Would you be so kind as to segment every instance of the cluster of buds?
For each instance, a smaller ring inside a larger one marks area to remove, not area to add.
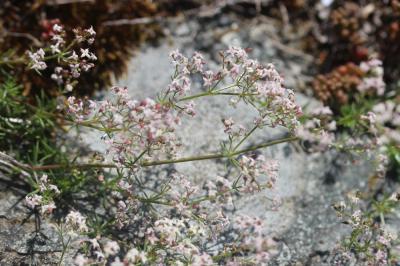
[[[314,79],[313,84],[313,89],[316,96],[326,105],[333,107],[337,106],[337,104],[344,104],[348,103],[351,99],[352,95],[357,89],[357,87],[361,82],[364,75],[363,71],[356,65],[352,63],[348,63],[338,67],[331,71],[331,72],[324,75],[319,75]]]
[[[349,43],[354,46],[358,46],[364,44],[366,41],[366,36],[362,32],[362,24],[366,18],[362,11],[362,8],[356,3],[352,2],[348,2],[343,5],[332,11],[330,18],[331,22],[339,37],[344,41]]]
[[[357,94],[370,95],[376,95],[381,96],[385,91],[385,83],[383,80],[383,73],[382,62],[376,59],[374,59],[363,62],[358,66],[353,63],[348,63],[338,67],[329,73],[324,75],[318,75],[313,82],[313,89],[317,97],[325,104],[333,108],[336,113],[338,105],[346,104],[352,101]]]
[[[51,214],[56,207],[56,206],[53,200],[54,197],[60,194],[60,192],[57,186],[53,184],[49,183],[47,174],[43,174],[39,180],[37,185],[37,189],[33,192],[27,195],[25,198],[26,205],[31,209],[40,208],[41,214]]]

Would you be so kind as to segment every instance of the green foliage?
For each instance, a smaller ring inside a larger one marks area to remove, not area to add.
[[[397,180],[399,180],[400,178],[400,147],[395,145],[387,145],[387,153],[390,160],[389,169],[389,174]]]
[[[360,121],[360,117],[361,115],[365,115],[367,112],[371,110],[374,103],[373,101],[364,99],[365,100],[361,100],[356,103],[355,102],[345,105],[340,108],[340,116],[338,119],[338,125],[342,126],[349,129],[354,129],[363,121]]]
[[[353,196],[353,202],[348,206],[343,203],[334,205],[335,210],[344,223],[352,227],[351,233],[344,239],[342,246],[345,251],[353,253],[359,260],[364,261],[369,265],[386,265],[377,255],[378,251],[386,253],[388,265],[398,265],[399,259],[398,255],[387,251],[393,245],[398,244],[397,240],[387,229],[385,222],[386,218],[393,218],[399,206],[398,199],[399,195],[395,193],[390,196],[386,195],[372,201],[372,203],[367,205],[366,202],[361,202],[357,195]]]
[[[343,128],[341,129],[348,130],[351,132],[355,132],[358,130],[363,133],[368,128],[368,124],[364,120],[360,119],[362,115],[366,114],[370,111],[372,111],[373,106],[380,102],[384,101],[377,99],[367,99],[362,97],[358,97],[356,102],[345,105],[340,108],[340,115],[337,119],[337,124]],[[388,175],[397,180],[399,180],[400,174],[400,147],[394,142],[389,142],[384,145],[384,150],[389,159],[388,171]],[[384,126],[389,126],[387,125],[378,125],[380,131]]]
[[[27,98],[22,95],[22,88],[11,76],[5,75],[5,81],[0,84],[0,149],[11,155],[22,162],[40,164],[53,162],[60,153],[56,147],[54,136],[56,125],[56,119],[54,115],[56,108],[56,101],[47,97],[42,94],[36,97],[34,104],[29,103]]]

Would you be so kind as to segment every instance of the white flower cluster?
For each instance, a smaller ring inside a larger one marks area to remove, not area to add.
[[[316,151],[324,151],[329,148],[334,144],[335,140],[335,136],[334,132],[336,129],[336,121],[332,119],[333,114],[329,107],[322,107],[316,108],[311,112],[312,119],[307,120],[305,123],[298,127],[296,131],[296,135],[304,141],[306,141],[312,144],[311,150]]]
[[[52,198],[60,194],[60,192],[57,186],[49,183],[47,174],[43,174],[38,183],[38,189],[25,197],[25,201],[27,206],[32,209],[39,207],[41,214],[51,214],[56,207],[56,206]]]
[[[395,102],[396,101],[391,100],[387,100],[387,101],[379,103],[373,107],[372,111],[374,112],[376,122],[379,128],[382,132],[379,137],[379,142],[383,144],[393,142],[399,144],[400,142],[400,105]]]
[[[72,91],[77,82],[76,79],[80,76],[82,71],[86,72],[95,66],[92,62],[97,60],[97,57],[86,48],[80,48],[80,56],[78,56],[77,52],[72,49],[75,43],[81,44],[82,45],[85,40],[90,46],[93,42],[96,34],[92,27],[84,30],[76,29],[74,31],[76,39],[67,47],[65,39],[66,33],[63,27],[58,24],[54,24],[52,27],[51,43],[49,48],[45,49],[40,48],[36,53],[28,52],[28,56],[30,60],[29,64],[31,68],[40,71],[45,70],[49,65],[45,62],[54,58],[58,59],[57,61],[57,65],[50,77],[60,86],[62,86],[68,92]],[[45,50],[49,53],[47,59],[45,56]]]
[[[89,231],[88,230],[88,228],[86,224],[86,219],[80,212],[76,211],[70,211],[68,215],[67,215],[65,219],[65,223],[68,229],[73,233],[77,232],[81,233]]]
[[[363,78],[361,82],[358,86],[357,88],[359,91],[364,93],[369,92],[374,92],[378,95],[380,96],[384,94],[386,85],[383,79],[383,70],[382,63],[380,60],[376,59],[372,59],[372,60],[366,62],[362,62],[360,65],[360,69],[365,73],[366,73],[366,77]]]
[[[44,61],[45,53],[43,49],[41,47],[39,50],[34,53],[30,52],[28,52],[28,54],[30,61],[30,68],[38,71],[43,70],[47,68],[47,64]]]
[[[266,160],[263,156],[259,156],[255,159],[243,155],[239,161],[242,176],[244,181],[242,191],[251,192],[256,191],[261,189],[261,185],[258,179],[260,175],[265,175],[270,179],[263,185],[269,188],[273,188],[277,180],[279,167],[277,160]]]
[[[172,111],[171,109],[158,103],[153,100],[148,98],[141,101],[136,101],[130,98],[126,88],[114,87],[111,91],[117,96],[112,99],[97,103],[91,102],[83,102],[72,97],[68,97],[68,112],[73,116],[75,120],[83,120],[84,117],[91,116],[102,124],[112,128],[113,134],[105,135],[103,139],[108,147],[108,152],[112,154],[115,162],[121,164],[125,164],[136,160],[140,153],[146,150],[166,154],[174,154],[179,143],[175,136],[175,126],[179,124],[180,120],[180,114]]]

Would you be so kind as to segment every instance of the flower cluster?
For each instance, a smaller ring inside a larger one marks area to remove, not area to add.
[[[47,68],[47,64],[44,61],[45,53],[43,49],[40,49],[34,53],[30,52],[28,52],[28,54],[30,61],[30,68],[38,71],[43,70]]]
[[[76,211],[70,211],[68,215],[65,218],[65,224],[69,231],[73,233],[77,232],[80,233],[87,232],[88,230],[88,228],[86,224],[86,219],[80,212]]]
[[[219,95],[227,95],[232,96],[231,101],[236,103],[241,100],[254,106],[259,111],[259,117],[254,119],[256,127],[268,126],[273,127],[280,125],[292,131],[299,125],[297,117],[301,115],[301,108],[295,103],[293,91],[285,89],[282,84],[283,80],[273,66],[269,65],[265,67],[254,60],[249,59],[245,50],[232,47],[223,54],[223,64],[221,70],[215,73],[209,70],[205,70],[205,60],[201,54],[195,53],[190,59],[175,51],[170,54],[175,70],[172,80],[158,100],[146,99],[137,101],[129,97],[127,88],[115,87],[111,89],[115,96],[110,100],[99,102],[76,100],[73,96],[67,100],[68,112],[74,120],[84,123],[89,122],[103,128],[106,133],[103,138],[109,147],[109,151],[114,155],[114,161],[123,165],[130,163],[138,163],[141,158],[151,157],[156,158],[156,154],[173,155],[181,144],[174,133],[181,120],[183,115],[195,116],[195,98]],[[205,85],[208,89],[206,93],[188,95],[191,91],[192,75],[202,75]],[[233,120],[225,118],[224,123],[226,133],[242,136],[248,133],[243,125],[238,130],[232,131]],[[223,84],[230,80],[234,82],[232,84],[218,89],[217,84]]]
[[[333,146],[336,140],[334,133],[336,129],[336,122],[333,118],[333,113],[329,107],[320,107],[315,109],[311,112],[310,117],[305,123],[297,128],[296,135],[304,141],[308,142],[311,146],[311,151],[324,151]]]
[[[48,67],[45,61],[57,59],[57,63],[51,75],[52,79],[67,92],[71,92],[77,83],[76,79],[80,76],[82,71],[86,72],[95,66],[92,62],[97,60],[96,56],[90,52],[88,48],[81,48],[79,53],[72,49],[76,46],[76,44],[82,45],[85,41],[89,45],[93,44],[96,33],[94,31],[92,27],[84,30],[78,29],[74,29],[75,36],[75,40],[68,45],[65,39],[66,33],[62,26],[56,23],[52,23],[50,32],[45,34],[50,38],[51,43],[48,48],[40,49],[33,53],[28,51],[28,56],[30,60],[29,64],[30,68],[39,71],[45,70]]]
[[[322,151],[330,147],[344,147],[349,150],[366,151],[376,147],[379,130],[378,117],[374,112],[360,114],[351,136],[341,139],[334,134],[337,124],[330,109],[326,107],[314,109],[305,125],[300,125],[299,117],[303,115],[300,107],[295,103],[294,92],[284,88],[282,78],[272,64],[265,66],[249,58],[245,49],[231,47],[220,54],[223,59],[221,68],[216,71],[209,70],[202,55],[198,53],[189,58],[176,51],[170,54],[175,69],[172,80],[156,100],[150,99],[136,100],[131,98],[126,87],[115,87],[111,89],[112,97],[103,101],[80,100],[72,96],[65,101],[70,120],[79,125],[87,126],[104,132],[102,139],[107,146],[118,173],[116,177],[102,177],[98,180],[111,190],[109,215],[113,217],[110,226],[125,233],[124,243],[114,240],[102,243],[111,236],[97,235],[96,239],[89,239],[90,251],[76,257],[76,264],[81,265],[102,262],[117,266],[138,264],[207,265],[219,264],[236,265],[251,263],[256,265],[265,264],[274,254],[274,243],[263,234],[261,220],[255,217],[233,217],[234,201],[245,195],[274,188],[278,175],[278,162],[251,154],[242,154],[239,148],[255,130],[265,127],[284,127],[291,133],[312,144],[313,150]],[[228,141],[222,143],[222,151],[214,158],[227,158],[230,163],[230,175],[207,180],[201,185],[178,173],[159,176],[148,175],[144,168],[147,166],[193,160],[194,157],[179,159],[177,152],[181,145],[176,133],[182,122],[196,115],[195,100],[201,97],[219,96],[231,98],[227,101],[234,107],[241,101],[255,109],[257,114],[250,130],[229,118],[222,119],[224,130],[228,135]],[[69,227],[85,233],[91,230],[86,225],[85,218],[77,212],[71,212],[67,220]],[[359,209],[349,216],[349,223],[356,229],[366,224],[364,215]],[[361,68],[371,77],[378,77],[379,65],[372,61]],[[202,77],[203,92],[196,94],[191,87],[195,77]],[[384,173],[387,160],[385,156],[377,155],[378,173]],[[383,260],[387,259],[383,249],[374,248],[373,252]],[[81,57],[87,59],[93,57],[89,51],[81,50]],[[363,91],[369,93],[372,87]],[[377,86],[373,86],[378,91],[382,90]],[[367,130],[369,135],[363,139]]]
[[[37,184],[37,189],[25,197],[25,201],[27,206],[32,209],[38,208],[40,207],[41,214],[50,214],[56,207],[56,206],[53,200],[54,197],[60,194],[60,192],[57,186],[53,184],[49,183],[47,174],[43,174],[39,180]]]
[[[115,162],[121,165],[128,165],[133,163],[143,156],[147,157],[150,153],[153,158],[157,154],[174,154],[176,147],[180,145],[175,135],[175,126],[179,124],[180,120],[181,114],[173,111],[169,107],[156,102],[149,98],[139,101],[131,99],[128,94],[127,88],[115,87],[111,89],[115,96],[113,99],[100,102],[86,101],[76,100],[74,96],[67,98],[68,112],[75,121],[82,121],[86,118],[100,125],[105,125],[109,131],[102,138],[108,147],[108,152],[112,154]]]
[[[392,100],[387,101],[378,103],[372,109],[375,115],[375,121],[379,128],[382,132],[379,137],[380,143],[384,144],[392,142],[399,144],[400,142],[400,135],[399,131],[400,123],[400,106],[396,102]]]
[[[272,160],[268,161],[261,157],[255,159],[243,156],[237,162],[238,177],[232,180],[221,177],[205,181],[203,186],[191,182],[186,176],[176,174],[152,181],[159,184],[147,192],[140,181],[142,177],[139,172],[130,173],[118,182],[117,187],[118,193],[114,193],[113,197],[117,203],[117,209],[115,213],[115,226],[119,229],[123,229],[124,234],[133,236],[129,240],[130,244],[122,252],[117,242],[105,243],[102,248],[94,239],[90,240],[91,252],[76,257],[76,265],[87,265],[91,263],[107,261],[111,265],[133,265],[137,263],[185,265],[213,265],[218,262],[230,265],[234,265],[251,262],[256,265],[267,262],[273,255],[274,243],[262,233],[263,229],[261,220],[255,217],[242,216],[235,219],[229,219],[227,212],[232,205],[233,198],[238,197],[244,193],[253,193],[264,188],[272,188],[277,176],[277,162]],[[268,184],[262,185],[258,183],[260,176],[265,176]],[[156,208],[156,213],[151,209]],[[148,209],[150,203],[152,208]]]
[[[243,181],[243,186],[242,191],[254,191],[259,190],[262,186],[257,179],[259,176],[263,175],[269,177],[269,180],[263,185],[269,188],[273,188],[277,180],[278,175],[279,165],[276,160],[266,160],[263,156],[259,156],[255,159],[243,155],[239,161],[239,165]]]
[[[273,127],[282,126],[292,130],[299,124],[297,118],[302,114],[301,107],[295,103],[294,92],[283,87],[283,79],[272,64],[265,66],[255,60],[249,59],[247,52],[243,48],[232,47],[221,53],[223,63],[220,69],[216,71],[206,70],[204,58],[199,53],[195,53],[191,59],[187,58],[177,51],[172,52],[170,56],[172,57],[176,70],[173,81],[167,88],[168,98],[177,103],[190,97],[182,97],[190,91],[190,74],[201,74],[204,86],[211,95],[229,95],[233,96],[230,101],[234,104],[242,100],[246,102],[251,102],[260,114],[259,118],[254,120],[259,126],[266,125]],[[221,84],[228,83],[233,82],[229,85],[221,88],[216,88]]]
[[[383,95],[385,91],[385,83],[383,80],[383,69],[381,60],[373,59],[367,62],[363,62],[360,64],[360,68],[365,74],[360,84],[358,84],[357,88],[360,92],[364,93],[371,92],[375,93],[379,96]]]

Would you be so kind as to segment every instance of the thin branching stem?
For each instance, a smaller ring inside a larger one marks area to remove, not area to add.
[[[155,161],[146,161],[138,163],[141,167],[146,167],[160,165],[172,164],[196,161],[216,159],[229,158],[242,154],[264,148],[282,143],[298,140],[298,137],[294,136],[284,138],[275,140],[256,145],[243,149],[229,153],[214,153],[203,155],[199,155],[174,159]],[[96,163],[92,164],[57,164],[38,166],[28,166],[27,168],[34,171],[42,171],[60,169],[79,169],[102,168],[118,168],[118,166],[114,164],[107,164]]]

